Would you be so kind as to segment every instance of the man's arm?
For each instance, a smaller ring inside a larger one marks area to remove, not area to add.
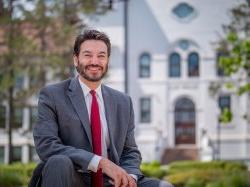
[[[74,147],[64,145],[61,140],[58,133],[59,129],[58,128],[57,115],[54,100],[51,92],[48,87],[42,89],[40,93],[38,105],[38,119],[33,131],[34,140],[37,152],[41,160],[46,161],[50,157],[54,155],[65,155],[69,157],[72,161],[76,165],[80,166],[83,171],[87,171],[88,166],[90,161],[94,155],[93,153],[86,151],[82,149],[78,149]]]
[[[126,138],[122,154],[120,160],[120,166],[130,174],[133,174],[137,176],[142,175],[142,174],[139,168],[140,168],[141,160],[141,155],[138,149],[135,141],[134,132],[135,127],[134,122],[134,112],[132,102],[130,97],[129,99],[129,104],[130,116]]]

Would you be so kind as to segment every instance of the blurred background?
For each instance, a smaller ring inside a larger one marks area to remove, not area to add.
[[[84,30],[91,28],[103,31],[110,36],[112,47],[108,74],[104,80],[105,84],[128,94],[132,97],[135,113],[135,130],[136,140],[142,155],[143,162],[152,162],[156,165],[170,165],[174,162],[186,160],[197,161],[206,161],[212,163],[225,163],[222,161],[236,161],[243,164],[245,169],[250,167],[250,39],[250,0],[244,0],[69,0],[0,0],[0,162],[4,164],[15,162],[27,163],[40,161],[35,151],[32,135],[32,127],[36,121],[39,89],[44,86],[76,75],[72,60],[72,50],[75,37]],[[250,181],[241,185],[242,186],[250,185]]]

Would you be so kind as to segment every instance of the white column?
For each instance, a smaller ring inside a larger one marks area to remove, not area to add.
[[[27,108],[26,106],[23,110],[23,126],[22,126],[24,130],[29,130],[29,129],[30,123],[29,125],[30,121],[30,114],[28,106]]]
[[[8,162],[8,148],[7,144],[5,144],[4,149],[4,163],[7,164]]]
[[[22,148],[22,158],[21,156],[22,160],[21,158],[22,163],[28,163],[29,161],[29,145],[25,144],[27,145],[23,145]]]

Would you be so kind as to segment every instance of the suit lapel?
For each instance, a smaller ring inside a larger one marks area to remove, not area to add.
[[[82,89],[81,88],[80,84],[77,77],[76,77],[71,80],[67,93],[80,119],[85,130],[89,141],[91,146],[92,146],[92,142],[91,133],[90,123],[89,119],[88,112],[85,101]]]

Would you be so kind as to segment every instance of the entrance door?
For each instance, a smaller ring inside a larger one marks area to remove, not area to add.
[[[194,104],[190,99],[186,98],[179,98],[181,99],[177,100],[175,107],[175,140],[176,144],[195,144],[195,108]]]

